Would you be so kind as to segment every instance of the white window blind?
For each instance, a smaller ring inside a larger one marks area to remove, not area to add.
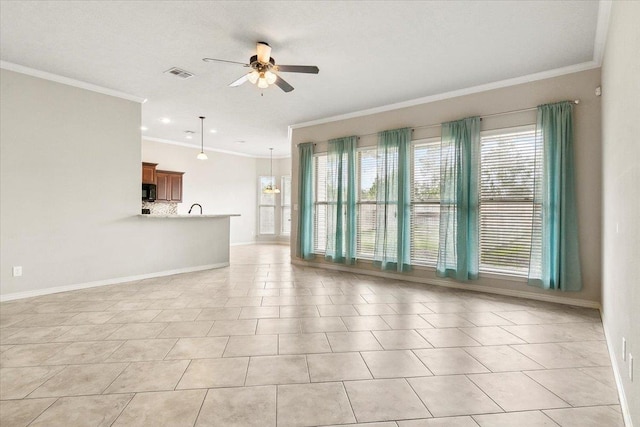
[[[268,176],[261,176],[259,180],[259,234],[268,235],[275,234],[275,202],[276,204],[275,194],[268,194],[264,193],[264,190],[268,184],[273,184],[275,179],[274,177]]]
[[[506,274],[526,277],[528,272],[532,233],[535,146],[535,126],[482,133],[481,141],[480,224],[480,271]]]
[[[314,252],[323,254],[326,250],[326,230],[327,208],[326,181],[327,159],[327,154],[323,154],[314,156],[314,194],[315,198],[314,205]]]
[[[413,145],[412,156],[411,216],[411,263],[414,265],[435,266],[438,254],[440,199],[440,139],[417,142]]]
[[[376,224],[376,197],[377,185],[376,172],[377,150],[373,148],[358,150],[357,167],[358,168],[357,175],[358,188],[357,195],[357,234],[356,238],[357,246],[356,252],[358,258],[367,259],[372,259],[374,255]]]
[[[286,235],[290,235],[291,221],[291,176],[283,176],[281,180],[281,234]]]

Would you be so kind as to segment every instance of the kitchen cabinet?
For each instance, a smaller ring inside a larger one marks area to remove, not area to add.
[[[166,171],[156,170],[156,180],[157,186],[156,201],[182,202],[182,184],[183,172]]]
[[[142,165],[142,184],[156,184],[156,168],[157,164],[153,163],[149,163],[143,162]]]

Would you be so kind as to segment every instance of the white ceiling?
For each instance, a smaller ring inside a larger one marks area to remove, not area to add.
[[[274,157],[289,155],[287,126],[294,124],[593,61],[599,3],[595,1],[551,1],[303,1],[234,1],[2,1],[0,8],[0,48],[1,60],[74,79],[148,99],[143,108],[144,136],[199,146],[200,114],[205,116],[205,146],[257,156],[268,156],[268,147],[275,147]],[[287,95],[274,86],[262,92],[249,83],[235,89],[226,86],[247,71],[240,65],[202,62],[203,56],[246,62],[255,52],[255,42],[260,39],[271,43],[273,56],[279,64],[316,65],[321,69],[318,75],[282,73],[295,90]],[[175,65],[196,75],[186,81],[162,73]],[[185,139],[185,129],[198,132],[191,141]],[[163,116],[171,119],[170,125],[159,122]],[[216,128],[215,135],[206,130]]]

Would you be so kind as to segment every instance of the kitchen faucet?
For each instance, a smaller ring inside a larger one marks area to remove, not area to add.
[[[191,212],[194,206],[198,206],[200,209],[200,214],[202,215],[203,212],[202,207],[200,204],[196,203],[195,203],[193,204],[192,204],[188,212],[188,214],[191,214]]]

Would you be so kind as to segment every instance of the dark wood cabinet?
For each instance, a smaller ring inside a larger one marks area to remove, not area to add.
[[[156,180],[157,188],[156,201],[182,202],[182,182],[183,172],[165,171],[156,170]]]
[[[142,184],[156,184],[156,168],[157,164],[153,163],[148,163],[142,162]]]

